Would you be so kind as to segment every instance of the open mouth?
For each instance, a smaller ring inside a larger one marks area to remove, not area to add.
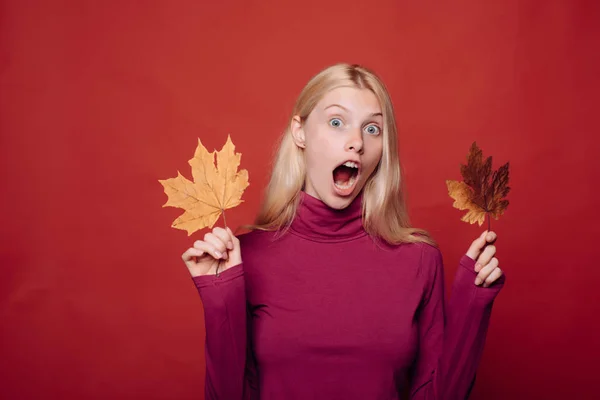
[[[359,163],[352,161],[347,161],[337,167],[333,171],[333,180],[335,188],[343,195],[346,195],[350,193],[354,187],[358,179],[359,171]]]

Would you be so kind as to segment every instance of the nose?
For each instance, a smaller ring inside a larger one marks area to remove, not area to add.
[[[362,154],[364,150],[364,144],[362,134],[360,131],[356,133],[352,133],[349,139],[346,144],[346,151],[353,151]]]

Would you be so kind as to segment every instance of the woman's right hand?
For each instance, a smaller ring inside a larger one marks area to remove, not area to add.
[[[240,241],[235,237],[229,228],[224,229],[216,226],[211,232],[205,234],[203,241],[199,240],[195,241],[192,247],[188,249],[183,253],[182,258],[190,272],[192,277],[207,275],[214,275],[218,272],[219,274],[228,269],[241,263]]]

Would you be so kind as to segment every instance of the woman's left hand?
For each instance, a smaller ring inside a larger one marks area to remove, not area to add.
[[[476,261],[475,270],[478,274],[475,280],[475,285],[480,285],[483,283],[482,287],[488,287],[502,276],[503,272],[499,267],[499,260],[495,257],[496,251],[496,247],[493,243],[496,241],[497,237],[496,233],[492,231],[484,231],[481,236],[474,241],[465,255]]]

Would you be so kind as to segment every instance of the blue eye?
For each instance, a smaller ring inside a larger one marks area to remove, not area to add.
[[[371,135],[378,135],[380,132],[380,128],[376,125],[368,125],[365,129],[366,133],[370,134]]]
[[[342,125],[342,121],[338,118],[332,118],[329,122],[330,126],[331,126],[336,128],[341,126]]]

